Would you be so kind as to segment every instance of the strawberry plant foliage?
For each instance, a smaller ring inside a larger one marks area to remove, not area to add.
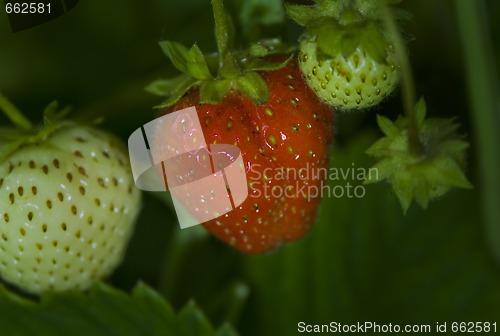
[[[193,303],[188,303],[177,314],[172,308],[160,295],[146,285],[139,283],[129,295],[99,282],[91,288],[88,293],[74,292],[44,294],[38,302],[23,298],[11,292],[4,287],[0,287],[0,323],[3,335],[22,336],[30,334],[44,336],[75,335],[112,336],[161,335],[184,336],[237,336],[232,328],[226,325],[216,331],[197,306]]]
[[[465,152],[470,145],[457,134],[458,126],[453,119],[426,118],[427,108],[423,97],[415,106],[416,124],[420,149],[417,153],[412,152],[409,142],[408,127],[408,118],[400,116],[394,123],[387,118],[382,116],[377,117],[378,124],[385,136],[375,142],[366,152],[378,161],[374,167],[378,172],[377,178],[369,179],[365,183],[373,183],[382,180],[389,180],[405,212],[406,212],[414,199],[421,207],[426,208],[430,200],[440,197],[453,188],[460,188],[471,189],[472,186],[463,173],[463,167],[465,163]]]

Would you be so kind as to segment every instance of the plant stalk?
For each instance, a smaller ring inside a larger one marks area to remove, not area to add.
[[[393,42],[396,55],[399,62],[402,77],[402,81],[401,85],[402,89],[402,96],[404,111],[408,121],[408,134],[409,148],[411,153],[417,156],[421,156],[421,147],[418,133],[416,113],[415,109],[416,99],[416,93],[413,75],[409,59],[406,50],[405,44],[401,35],[397,24],[387,5],[386,5],[381,1],[379,1],[379,5],[382,11],[382,16],[388,32]]]
[[[491,43],[486,25],[487,19],[485,15],[485,4],[483,0],[455,0],[459,32],[461,37],[466,71],[471,113],[471,117],[473,121],[476,139],[478,143],[479,171],[479,176],[481,187],[482,211],[485,228],[486,240],[489,247],[497,262],[500,263],[500,152],[500,137],[498,131],[500,124],[499,80],[495,66]]]

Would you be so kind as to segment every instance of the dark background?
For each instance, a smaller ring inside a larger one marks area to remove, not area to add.
[[[179,230],[174,213],[160,195],[145,194],[144,208],[124,262],[109,281],[115,286],[128,292],[139,279],[156,288],[177,310],[191,299],[195,300],[216,327],[228,321],[243,335],[296,335],[298,322],[325,324],[334,321],[345,323],[370,321],[393,324],[479,321],[500,322],[500,281],[499,262],[485,242],[487,237],[500,243],[500,236],[492,238],[484,223],[481,171],[478,159],[481,144],[477,141],[480,130],[474,127],[474,112],[470,107],[470,93],[463,51],[468,39],[459,33],[455,1],[407,0],[401,5],[414,15],[403,27],[419,95],[425,95],[430,116],[456,117],[470,144],[467,175],[476,188],[471,191],[455,190],[423,210],[414,204],[405,216],[387,184],[368,185],[363,199],[325,198],[314,228],[306,238],[271,253],[255,256],[246,256],[213,239],[200,228]],[[40,120],[44,106],[54,99],[74,106],[74,115],[91,119],[105,117],[103,127],[127,139],[130,133],[156,116],[152,106],[161,101],[142,89],[154,78],[172,76],[177,73],[156,44],[161,39],[175,40],[190,45],[195,42],[205,51],[215,50],[210,2],[206,0],[188,0],[180,1],[84,0],[66,14],[48,23],[17,33],[11,32],[5,12],[0,12],[0,90],[34,120]],[[372,110],[338,115],[335,126],[337,134],[332,159],[332,167],[369,167],[373,162],[363,153],[380,135],[375,124],[376,112],[395,119],[402,111],[401,97],[397,91],[390,99]],[[493,45],[494,59],[498,61],[500,53],[500,2],[484,1],[484,21]],[[270,14],[272,23],[262,30],[265,35],[278,34],[295,42],[301,28]],[[235,15],[244,7],[244,0],[226,0],[226,4]],[[492,64],[491,72],[498,77],[498,69]],[[250,13],[241,20],[249,23]],[[8,121],[2,115],[0,124]],[[241,21],[236,20],[241,34]]]

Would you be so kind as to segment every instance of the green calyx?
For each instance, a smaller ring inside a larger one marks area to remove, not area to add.
[[[57,101],[53,101],[44,109],[43,118],[43,123],[40,125],[34,125],[23,115],[21,111],[4,96],[0,92],[0,108],[15,126],[0,127],[0,164],[4,162],[9,156],[21,147],[30,144],[40,143],[46,140],[50,135],[64,127],[75,124],[70,121],[63,121],[64,117],[70,112],[71,108],[70,106],[60,109]]]
[[[408,134],[408,118],[400,116],[394,123],[383,116],[377,116],[377,121],[385,137],[377,141],[366,152],[378,161],[373,168],[378,172],[364,182],[367,184],[387,180],[389,181],[405,212],[406,212],[414,199],[421,207],[426,208],[430,200],[442,196],[452,188],[472,189],[472,185],[465,176],[463,171],[466,151],[470,145],[457,134],[458,126],[452,119],[425,118],[426,112],[425,100],[421,99],[416,105],[417,130],[421,150],[419,154],[414,154],[410,149]]]
[[[287,14],[296,22],[300,25],[307,27],[319,20],[323,18],[330,18],[342,25],[348,25],[353,23],[357,23],[376,20],[380,20],[383,15],[380,10],[381,6],[393,5],[398,4],[401,0],[316,0],[314,5],[286,5]],[[408,14],[398,11],[396,15],[400,18],[406,18]]]
[[[146,91],[167,98],[155,108],[163,108],[173,105],[191,89],[195,87],[200,87],[200,103],[215,104],[221,103],[228,92],[238,92],[246,96],[259,106],[269,101],[269,91],[267,85],[258,71],[270,71],[282,68],[291,60],[292,56],[283,61],[273,62],[265,58],[271,54],[284,53],[290,54],[291,50],[283,46],[276,40],[263,41],[251,47],[247,53],[231,53],[233,34],[231,21],[225,11],[221,0],[212,0],[213,6],[218,53],[214,55],[205,56],[195,43],[190,49],[181,44],[170,41],[160,41],[160,47],[176,68],[183,73],[179,76],[169,79],[158,79],[146,87]]]
[[[384,0],[341,0],[335,1],[317,0],[315,6],[287,5],[286,9],[289,16],[300,25],[305,26],[306,30],[302,37],[306,39],[316,39],[319,56],[325,59],[333,58],[340,54],[347,59],[359,47],[365,51],[368,55],[380,64],[387,64],[388,49],[392,48],[392,41],[384,26],[382,6],[391,5],[400,1]],[[393,8],[394,16],[401,19],[406,18],[406,14]]]

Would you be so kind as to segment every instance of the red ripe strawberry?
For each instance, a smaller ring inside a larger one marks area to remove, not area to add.
[[[190,92],[171,108],[163,111],[167,113],[195,105],[207,143],[234,144],[241,150],[249,183],[249,197],[238,207],[224,216],[202,224],[211,232],[224,241],[245,252],[254,253],[272,249],[284,242],[294,241],[301,237],[309,230],[315,219],[320,199],[317,195],[311,198],[307,192],[308,188],[321,188],[323,180],[316,175],[319,168],[328,166],[329,146],[332,135],[331,128],[333,114],[330,108],[322,104],[302,79],[299,69],[295,62],[281,69],[261,73],[270,91],[270,100],[261,106],[257,106],[248,98],[236,92],[229,93],[221,103],[216,105],[200,103],[199,91],[195,90]],[[308,169],[307,175],[301,168]]]
[[[167,96],[167,101],[159,107],[165,107],[163,114],[195,106],[207,144],[228,144],[237,146],[241,151],[248,181],[248,197],[240,206],[224,215],[203,224],[214,235],[238,249],[250,253],[257,253],[273,249],[282,243],[294,241],[306,234],[315,219],[320,199],[319,194],[310,195],[307,191],[313,188],[320,190],[325,176],[318,176],[318,168],[327,168],[332,134],[333,109],[322,103],[304,81],[295,61],[285,60],[283,56],[261,58],[245,55],[238,59],[227,51],[227,34],[220,33],[225,29],[221,1],[214,0],[214,9],[218,35],[219,57],[219,68],[216,75],[210,70],[204,57],[195,44],[190,50],[173,42],[161,42],[162,47],[175,66],[185,74],[171,80],[159,80],[149,87],[150,92]],[[171,129],[160,129],[159,147],[168,142],[173,133]],[[267,56],[269,49],[261,45],[252,49],[262,56]]]

